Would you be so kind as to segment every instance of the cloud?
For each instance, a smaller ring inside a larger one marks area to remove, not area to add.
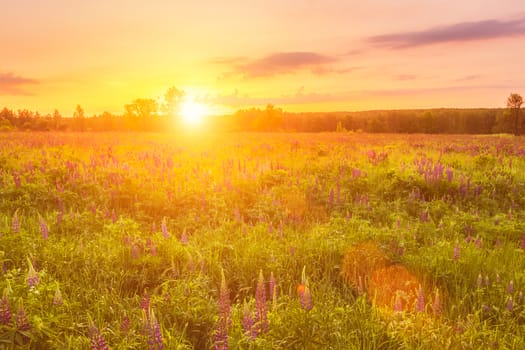
[[[261,58],[252,60],[237,58],[227,59],[223,58],[219,59],[215,59],[215,63],[226,64],[230,65],[234,71],[224,74],[224,77],[229,77],[232,75],[241,75],[246,78],[265,77],[291,73],[304,69],[309,69],[315,74],[325,74],[329,72],[339,72],[339,70],[335,70],[328,65],[337,62],[337,58],[312,52],[277,52]]]
[[[515,20],[504,21],[495,19],[471,22],[462,22],[446,26],[437,27],[419,31],[380,35],[371,37],[367,40],[371,43],[395,49],[400,49],[442,43],[453,42],[461,42],[519,36],[525,35],[525,16]]]
[[[31,84],[36,84],[39,82],[33,79],[16,76],[12,73],[0,73],[0,95],[31,95],[22,89],[23,86]]]

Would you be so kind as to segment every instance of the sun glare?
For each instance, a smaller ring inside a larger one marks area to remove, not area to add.
[[[209,108],[204,104],[196,101],[192,98],[188,98],[183,101],[180,107],[180,114],[182,121],[185,125],[194,127],[202,124],[205,118],[209,113]]]

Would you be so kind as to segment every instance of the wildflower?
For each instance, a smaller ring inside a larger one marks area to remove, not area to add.
[[[400,295],[400,291],[397,291],[395,296],[394,303],[394,312],[399,313],[403,311],[403,307]]]
[[[459,260],[460,256],[460,248],[457,242],[454,248],[453,257],[455,261]]]
[[[33,266],[33,265],[30,259],[28,259],[27,258],[29,267],[28,271],[27,280],[29,287],[33,287],[39,284],[39,277]]]
[[[219,318],[214,338],[216,350],[224,350],[228,349],[228,339],[227,328],[231,325],[230,310],[229,290],[228,290],[223,270],[221,270],[221,283],[219,293]]]
[[[17,312],[16,319],[16,325],[19,330],[23,331],[27,331],[31,329],[28,319],[27,315],[22,305],[21,304]]]
[[[267,331],[268,327],[267,312],[266,297],[266,293],[264,281],[264,277],[261,269],[260,272],[255,295],[256,302],[255,309],[255,318],[256,324],[258,328],[258,333],[262,333]]]
[[[126,333],[130,330],[131,326],[131,323],[128,317],[126,316],[125,315],[121,322],[120,326],[120,330],[122,333]]]
[[[53,305],[58,306],[63,304],[63,299],[62,294],[58,286],[57,285],[53,299]]]
[[[150,297],[148,293],[147,292],[141,300],[140,305],[146,314],[146,316],[149,320],[150,315],[149,310],[150,312]]]
[[[181,244],[186,245],[188,244],[188,237],[186,232],[186,228],[184,228],[182,233],[180,239]]]
[[[511,280],[508,285],[507,287],[507,291],[510,295],[511,294],[514,292],[514,282]]]
[[[483,286],[483,278],[481,273],[479,273],[477,279],[476,285],[478,289],[481,289]]]
[[[434,301],[432,307],[434,315],[434,316],[438,316],[441,315],[442,311],[441,299],[440,298],[439,290],[436,290],[436,295],[435,293]]]
[[[100,332],[96,326],[92,325],[91,325],[89,329],[90,337],[91,350],[107,350],[109,349],[106,342],[102,336]]]
[[[12,220],[12,229],[14,233],[19,233],[20,231],[20,221],[18,215],[18,211],[17,209],[13,215]]]
[[[251,310],[250,310],[249,306],[245,301],[244,303],[243,314],[242,323],[243,329],[245,334],[247,338],[255,339],[257,335],[257,331],[255,327],[254,326],[254,321]]]
[[[11,311],[8,297],[7,293],[7,289],[5,289],[3,295],[2,299],[0,301],[0,325],[6,325],[10,323],[11,319]]]
[[[514,304],[512,296],[509,296],[509,298],[506,305],[507,310],[511,312],[513,310],[513,306]]]
[[[302,309],[303,309],[307,311],[311,310],[313,307],[313,302],[311,292],[310,293],[310,288],[306,285],[304,285],[303,291],[299,294],[300,296],[300,302]]]
[[[164,237],[165,238],[169,238],[169,234],[167,226],[166,217],[163,217],[161,224],[161,230]]]
[[[40,229],[43,239],[47,239],[49,234],[48,227],[45,221],[42,217],[39,217],[39,223]]]
[[[148,340],[149,350],[162,350],[163,348],[163,344],[162,335],[159,322],[158,321],[153,311],[150,312],[151,316],[151,320],[149,321],[149,325]]]
[[[485,286],[488,287],[490,286],[490,282],[489,277],[487,274],[485,277]]]
[[[416,311],[419,312],[424,312],[425,310],[425,300],[424,293],[421,286],[420,284],[417,292]]]

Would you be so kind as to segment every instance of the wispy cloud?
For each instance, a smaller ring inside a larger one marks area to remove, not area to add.
[[[493,19],[473,22],[462,22],[450,25],[426,29],[421,31],[405,32],[381,35],[371,37],[367,40],[371,43],[395,49],[407,48],[449,42],[462,42],[488,39],[512,37],[525,35],[525,17],[520,17],[519,19],[506,21]]]
[[[36,84],[39,82],[33,79],[17,76],[10,72],[11,73],[0,73],[0,95],[32,95],[24,90],[23,87],[30,84]]]
[[[277,52],[261,58],[249,60],[236,58],[230,59],[216,59],[215,62],[217,63],[230,65],[234,72],[227,73],[225,76],[240,75],[246,78],[267,77],[283,74],[293,73],[300,70],[307,69],[311,70],[315,74],[325,74],[329,72],[340,72],[329,65],[338,61],[335,57],[328,56],[313,52]]]

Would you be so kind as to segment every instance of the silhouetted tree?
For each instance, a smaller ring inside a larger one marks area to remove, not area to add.
[[[507,107],[511,109],[514,119],[514,132],[515,136],[520,134],[520,129],[519,118],[520,108],[523,103],[523,99],[522,96],[516,93],[511,93],[507,100]]]
[[[61,121],[62,117],[58,110],[56,108],[53,113],[53,127],[55,130],[59,130],[60,128]]]
[[[164,95],[164,103],[161,108],[163,113],[168,116],[171,116],[177,113],[180,104],[185,95],[185,92],[174,87],[170,87]]]
[[[84,111],[80,105],[77,105],[75,111],[73,115],[73,127],[75,131],[85,131],[85,116]]]

